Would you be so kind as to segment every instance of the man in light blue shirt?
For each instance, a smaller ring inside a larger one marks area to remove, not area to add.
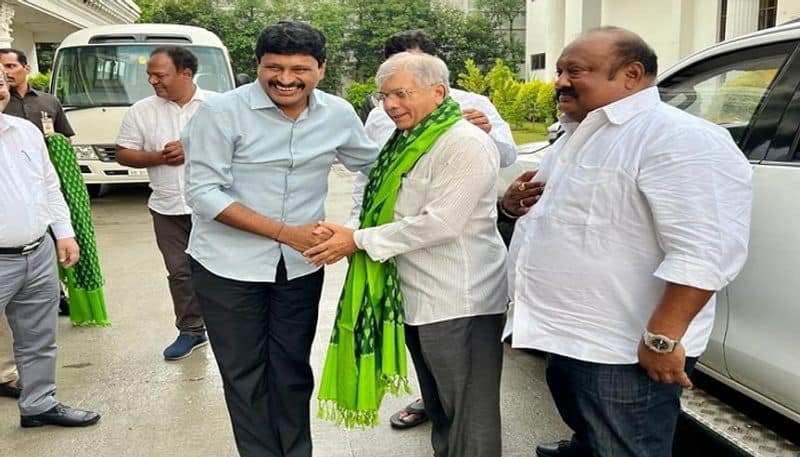
[[[308,358],[316,327],[324,271],[306,263],[301,253],[318,242],[312,231],[323,218],[328,173],[335,158],[352,171],[367,172],[378,153],[378,147],[368,139],[353,108],[347,101],[315,89],[325,70],[325,37],[317,30],[302,23],[282,22],[265,28],[257,40],[258,81],[206,100],[183,131],[182,140],[186,154],[186,201],[193,211],[193,227],[188,245],[194,290],[203,310],[209,337],[219,366],[238,449],[241,456],[312,456],[309,405],[314,380]]]

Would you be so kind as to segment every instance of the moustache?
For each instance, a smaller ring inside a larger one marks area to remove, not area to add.
[[[557,102],[560,97],[562,95],[569,96],[574,98],[578,98],[578,95],[576,91],[572,88],[569,88],[565,89],[555,90],[555,97]]]
[[[276,87],[280,85],[281,86],[287,88],[299,88],[301,89],[306,86],[302,83],[296,81],[288,84],[281,83],[280,81],[276,80],[271,80],[268,84],[272,87]]]

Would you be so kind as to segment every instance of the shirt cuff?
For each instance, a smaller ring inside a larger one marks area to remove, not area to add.
[[[58,222],[56,223],[51,223],[50,227],[56,239],[74,238],[75,234],[73,228],[71,224],[67,222]]]
[[[362,230],[357,230],[353,232],[353,238],[354,242],[359,249],[360,250],[364,250],[363,243],[363,237],[364,231]]]
[[[718,291],[725,287],[729,282],[724,276],[718,267],[704,260],[688,257],[671,256],[667,255],[653,275],[667,282],[684,285],[710,291]]]
[[[218,216],[223,210],[235,202],[235,200],[230,196],[220,191],[213,191],[205,194],[196,199],[195,205],[190,205],[194,213],[208,220],[212,220]]]

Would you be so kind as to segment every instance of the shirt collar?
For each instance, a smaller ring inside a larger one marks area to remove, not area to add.
[[[263,89],[260,83],[257,81],[250,84],[249,92],[250,108],[254,110],[261,109],[279,109]],[[319,96],[317,88],[310,93],[309,98],[308,111],[315,111],[318,106],[326,106],[326,102]]]
[[[22,96],[20,96],[16,90],[9,87],[9,90],[12,97],[20,98],[21,99],[29,95],[39,96],[40,92],[29,85],[26,93]]]
[[[622,125],[640,113],[652,109],[661,102],[657,86],[651,86],[626,97],[596,109],[588,113],[587,117],[594,115],[599,115],[593,113],[603,113],[610,123],[618,125]],[[562,115],[559,120],[564,128],[569,132],[574,131],[580,123],[574,121],[566,115]]]
[[[198,87],[199,86],[194,85],[194,91],[192,96],[188,102],[183,106],[187,106],[195,101],[205,101],[208,95],[207,93]],[[177,107],[177,103],[167,99],[156,96],[163,104],[175,104]]]

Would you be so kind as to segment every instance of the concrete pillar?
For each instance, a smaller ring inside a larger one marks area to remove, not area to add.
[[[753,32],[757,30],[758,24],[759,0],[727,0],[727,6],[725,32],[725,39],[729,39]]]
[[[561,0],[547,0],[545,11],[545,31],[546,42],[545,55],[545,72],[543,80],[547,81],[555,78],[555,63],[559,57],[565,44],[565,3]]]
[[[12,29],[11,25],[14,17],[15,11],[13,7],[4,2],[0,3],[0,47],[5,48],[11,47],[11,44],[13,40],[12,35]]]

